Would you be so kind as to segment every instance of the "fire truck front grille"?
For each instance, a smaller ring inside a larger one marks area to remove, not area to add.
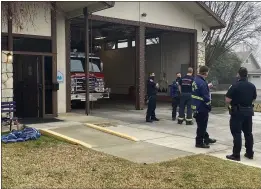
[[[86,90],[86,82],[85,78],[76,78],[75,81],[76,92],[85,92]],[[94,92],[95,88],[95,78],[89,78],[89,92]]]

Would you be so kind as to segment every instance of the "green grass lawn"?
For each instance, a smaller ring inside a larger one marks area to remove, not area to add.
[[[5,188],[261,188],[261,170],[259,169],[209,156],[205,155],[196,155],[156,164],[150,164],[146,165],[133,163],[116,157],[78,146],[69,144],[49,137],[42,136],[39,140],[20,143],[6,144],[2,144],[2,187]]]

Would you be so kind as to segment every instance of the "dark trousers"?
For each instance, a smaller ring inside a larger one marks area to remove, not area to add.
[[[204,143],[204,141],[205,141],[209,140],[209,135],[207,131],[208,122],[209,114],[208,112],[198,112],[195,117],[197,125],[196,138],[196,144],[199,144],[200,145]]]
[[[230,127],[231,133],[233,137],[233,144],[234,142],[233,151],[233,155],[236,156],[240,156],[240,154],[242,146],[242,142],[241,131],[243,131],[245,139],[245,143],[246,153],[249,155],[253,155],[253,143],[252,124],[252,116],[247,116],[240,114],[238,115],[231,115],[230,120]]]
[[[178,95],[177,97],[173,97],[172,100],[172,118],[176,118],[177,112],[177,107],[179,106],[180,102],[180,98]]]
[[[148,107],[147,109],[146,120],[148,120],[156,118],[155,112],[156,106],[156,96],[150,96],[148,100]]]
[[[185,107],[187,108],[187,112],[186,121],[192,121],[192,114],[191,103],[192,99],[191,97],[191,93],[182,93],[180,98],[179,111],[179,118],[177,119],[182,120],[186,119],[185,118]]]

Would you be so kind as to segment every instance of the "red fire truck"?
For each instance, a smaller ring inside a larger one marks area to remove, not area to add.
[[[75,49],[74,52],[71,52],[70,59],[71,82],[71,100],[72,104],[77,102],[86,101],[86,95],[85,90],[86,92],[85,86],[86,88],[85,66],[85,53],[79,52],[78,53]],[[110,89],[105,87],[104,77],[104,73],[102,73],[103,69],[103,64],[99,57],[94,55],[95,54],[89,54],[89,100],[92,101],[97,101],[98,99],[105,98],[110,98]]]

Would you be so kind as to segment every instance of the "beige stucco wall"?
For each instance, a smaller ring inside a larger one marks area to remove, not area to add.
[[[64,82],[59,84],[58,97],[58,113],[65,113],[66,111],[66,52],[65,33],[65,19],[64,15],[58,13],[57,16],[57,71],[59,71],[63,74],[64,78]]]
[[[110,17],[124,19],[128,20],[139,21],[140,16],[139,15],[139,2],[131,2],[123,1],[125,2],[120,2],[116,1],[114,7],[100,11],[99,11],[93,14],[96,15],[105,16]]]
[[[13,29],[12,27],[13,33],[20,34],[34,35],[45,36],[51,36],[51,10],[48,6],[41,4],[43,2],[37,2],[37,14],[36,12],[32,14],[33,20],[33,22],[27,21],[29,20],[28,17],[24,18],[21,16],[21,19],[24,20],[24,24],[20,27],[16,27],[18,26],[13,23]],[[7,21],[6,17],[2,14],[2,24],[1,31],[3,32],[7,32]],[[17,15],[22,15],[18,12],[17,12]]]
[[[178,27],[192,29],[196,29],[198,33],[197,34],[197,41],[202,43],[202,23],[196,20],[195,17],[180,5],[179,2],[164,2],[158,1],[160,2],[115,2],[115,6],[112,8],[104,10],[94,13],[96,15],[104,16],[123,19],[152,23],[165,25]],[[140,15],[145,12],[147,15],[145,18]]]

